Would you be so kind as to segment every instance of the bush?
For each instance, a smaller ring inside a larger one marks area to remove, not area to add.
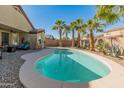
[[[107,43],[103,42],[98,44],[97,43],[96,48],[98,51],[103,53],[106,54],[109,52],[107,51],[109,47]]]
[[[117,57],[121,55],[121,53],[120,49],[118,45],[113,45],[111,49],[111,56]]]

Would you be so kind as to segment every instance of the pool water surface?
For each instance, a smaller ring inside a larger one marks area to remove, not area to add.
[[[108,66],[96,59],[95,58],[83,53],[66,49],[55,49],[55,51],[53,53],[46,56],[37,61],[34,66],[36,71],[40,73],[48,78],[56,80],[58,80],[66,82],[88,82],[94,80],[99,79],[109,74],[110,72],[110,68],[109,70]]]

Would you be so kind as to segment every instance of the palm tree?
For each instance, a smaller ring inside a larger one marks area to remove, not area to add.
[[[76,28],[76,22],[75,21],[70,23],[70,28],[72,31],[72,47],[76,46],[75,45],[75,35],[74,37]]]
[[[94,19],[88,21],[87,24],[87,25],[89,32],[90,46],[90,50],[93,51],[95,50],[94,43],[95,45],[94,38],[94,31],[98,32],[102,32],[104,30],[102,29],[105,25],[106,24],[101,24],[99,21],[94,18]]]
[[[65,36],[67,41],[68,39],[68,34],[70,31],[70,26],[69,25],[65,25],[63,31],[64,31],[63,34],[67,35]]]
[[[100,20],[104,21],[108,24],[111,25],[109,24],[113,24],[117,22],[118,22],[120,17],[124,17],[124,6],[122,5],[109,5],[105,6],[107,5],[103,5],[101,6],[97,6],[97,8],[96,17]],[[111,40],[111,45],[113,45],[112,42],[112,37]]]
[[[58,30],[59,32],[60,37],[59,42],[59,46],[62,46],[62,32],[64,28],[65,22],[61,20],[57,20],[55,23],[55,26],[51,29],[54,30]]]
[[[100,20],[104,21],[108,24],[113,24],[117,22],[118,22],[119,18],[119,16],[120,16],[124,15],[124,7],[120,6],[110,5],[100,5],[96,7],[96,11],[97,9],[96,14],[96,18],[98,18]]]
[[[117,7],[116,5],[116,10],[118,10],[117,13],[118,11],[118,15],[120,15],[122,17],[124,17],[124,5],[118,5]]]
[[[82,32],[81,28],[83,23],[82,19],[77,19],[76,22],[76,29],[78,32],[78,42],[77,47],[80,47],[80,40],[81,42],[80,35],[81,30]]]
[[[82,36],[82,40],[83,40],[83,36],[86,35],[87,31],[86,33],[87,28],[87,24],[83,23],[85,24],[82,24],[81,29]],[[81,46],[81,45],[80,44],[80,46]]]

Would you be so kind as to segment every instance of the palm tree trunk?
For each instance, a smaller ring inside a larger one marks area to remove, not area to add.
[[[59,44],[60,48],[62,45],[62,30],[59,30],[60,39]]]
[[[94,36],[93,31],[94,30],[90,29],[90,50],[92,51],[96,50],[94,48]]]
[[[80,47],[80,32],[78,30],[78,43],[77,47]]]
[[[80,46],[83,46],[84,42],[83,37],[83,33],[81,37],[82,42],[80,42]]]
[[[66,40],[68,40],[68,32],[66,32]]]
[[[74,33],[74,29],[72,32],[72,47],[76,46],[75,45]]]

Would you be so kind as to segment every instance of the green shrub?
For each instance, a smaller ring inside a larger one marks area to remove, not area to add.
[[[96,45],[96,49],[100,52],[105,53],[103,54],[107,54],[108,51],[107,51],[109,47],[108,44],[108,43],[103,42],[101,43],[100,43]]]

